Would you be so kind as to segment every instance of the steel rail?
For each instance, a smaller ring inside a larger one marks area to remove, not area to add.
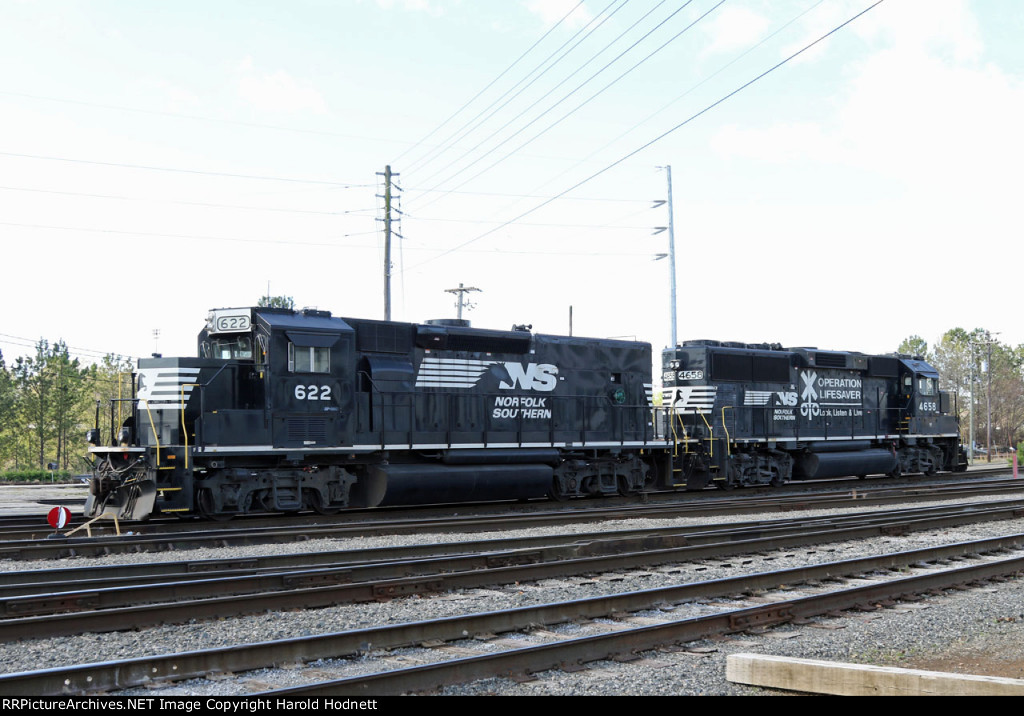
[[[874,513],[738,523],[720,527],[687,526],[520,538],[322,553],[284,555],[262,558],[175,562],[0,573],[0,617],[48,613],[54,611],[119,606],[157,601],[171,593],[182,600],[225,594],[239,594],[323,583],[340,583],[373,579],[391,579],[434,571],[451,572],[495,567],[501,564],[525,564],[643,548],[649,550],[791,534],[794,530],[803,533],[812,527],[837,529],[842,525],[894,527],[912,518],[921,526],[923,519],[948,519],[965,509],[974,519],[990,508],[982,504],[963,507],[932,507]],[[184,592],[186,582],[202,582],[206,587]],[[999,504],[994,517],[1001,517],[1007,505]],[[83,596],[81,605],[74,604],[77,595]],[[54,586],[75,588],[53,591]]]
[[[948,515],[951,510],[968,509],[1024,510],[1024,500],[974,504],[966,507],[936,506],[839,515],[739,522],[721,526],[701,525],[677,525],[659,528],[634,529],[428,544],[378,548],[232,558],[65,568],[58,569],[0,572],[0,598],[40,593],[55,585],[75,585],[75,591],[116,586],[208,578],[213,572],[222,577],[317,569],[333,569],[386,562],[401,562],[459,555],[477,555],[532,549],[547,550],[569,544],[575,549],[585,543],[611,540],[646,539],[687,536],[688,544],[694,545],[716,539],[716,535],[730,535],[730,539],[738,539],[745,534],[763,534],[796,528],[804,531],[813,525],[837,526],[850,522],[864,524],[870,521],[905,520]]]
[[[585,618],[597,618],[702,598],[715,597],[887,570],[900,569],[913,564],[1024,548],[1024,534],[1020,534],[783,570],[535,606],[432,620],[173,654],[87,664],[0,675],[0,695],[49,695],[106,692],[168,681],[175,681],[223,673],[237,673],[261,668],[362,654],[372,649],[391,649],[431,642],[463,639],[470,635],[504,633]],[[749,618],[756,611],[740,610],[730,620],[732,627],[746,628],[762,620]],[[694,638],[703,638],[714,632],[702,632]]]
[[[1009,481],[999,486],[966,486],[957,494],[915,489],[906,494],[894,494],[891,487],[884,496],[873,498],[870,491],[832,492],[813,497],[805,495],[727,500],[715,498],[664,505],[635,505],[624,507],[550,511],[529,514],[459,515],[442,518],[416,518],[393,521],[389,518],[340,525],[316,523],[287,527],[269,527],[256,530],[219,529],[148,535],[54,538],[8,541],[0,545],[0,559],[27,560],[55,559],[79,556],[106,556],[111,554],[144,551],[162,552],[207,547],[237,546],[300,542],[313,539],[392,534],[420,534],[426,531],[449,531],[474,532],[544,527],[570,522],[592,522],[644,518],[649,519],[676,517],[691,511],[705,516],[742,514],[750,512],[788,512],[800,510],[838,508],[962,498],[967,494],[984,494],[996,489],[1002,492],[1024,490],[1024,481]]]
[[[808,532],[806,528],[787,534],[762,538],[747,534],[736,540],[727,536],[721,542],[694,546],[680,545],[659,549],[639,538],[632,552],[622,552],[623,545],[613,541],[582,544],[575,557],[542,563],[534,554],[496,555],[492,567],[460,572],[439,572],[436,562],[419,575],[375,581],[358,581],[320,586],[302,586],[302,581],[271,592],[189,599],[183,602],[167,602],[100,609],[105,595],[103,590],[62,593],[38,599],[25,598],[25,610],[31,610],[35,601],[50,612],[55,606],[64,609],[93,610],[0,619],[0,641],[121,630],[129,623],[133,628],[200,619],[226,618],[259,611],[325,607],[346,603],[384,600],[401,596],[567,576],[746,553],[886,534],[993,519],[1004,519],[1018,511],[971,509],[964,513],[919,520],[902,519],[892,522]],[[154,593],[173,592],[188,594],[188,585],[157,585]],[[338,578],[349,579],[350,575],[341,573]]]
[[[436,690],[440,687],[508,674],[528,674],[551,670],[571,670],[593,661],[632,658],[640,652],[724,634],[742,632],[754,627],[764,628],[833,612],[875,605],[879,603],[1020,574],[1024,569],[1024,556],[919,575],[817,595],[656,625],[646,626],[475,657],[468,657],[429,665],[341,679],[253,694],[251,698],[293,696],[395,695]]]

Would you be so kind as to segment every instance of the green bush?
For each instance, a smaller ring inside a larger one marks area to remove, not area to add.
[[[64,470],[51,471],[35,469],[30,470],[29,469],[0,472],[0,481],[7,482],[62,482],[69,481],[71,477],[71,472]]]

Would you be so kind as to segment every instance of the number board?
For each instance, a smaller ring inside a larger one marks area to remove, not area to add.
[[[223,310],[211,312],[208,319],[207,330],[211,333],[233,333],[248,332],[251,328],[251,318],[248,309],[242,310]]]

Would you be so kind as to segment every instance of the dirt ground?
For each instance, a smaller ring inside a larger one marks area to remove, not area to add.
[[[1024,646],[1020,641],[1019,635],[987,635],[981,644],[972,639],[951,643],[944,653],[910,658],[895,665],[907,668],[939,672],[1024,679]]]

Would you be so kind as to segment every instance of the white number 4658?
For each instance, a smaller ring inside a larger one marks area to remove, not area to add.
[[[316,400],[327,401],[331,400],[331,394],[332,390],[331,386],[325,386],[311,385],[307,386],[301,385],[297,385],[294,392],[295,398],[299,400]]]

